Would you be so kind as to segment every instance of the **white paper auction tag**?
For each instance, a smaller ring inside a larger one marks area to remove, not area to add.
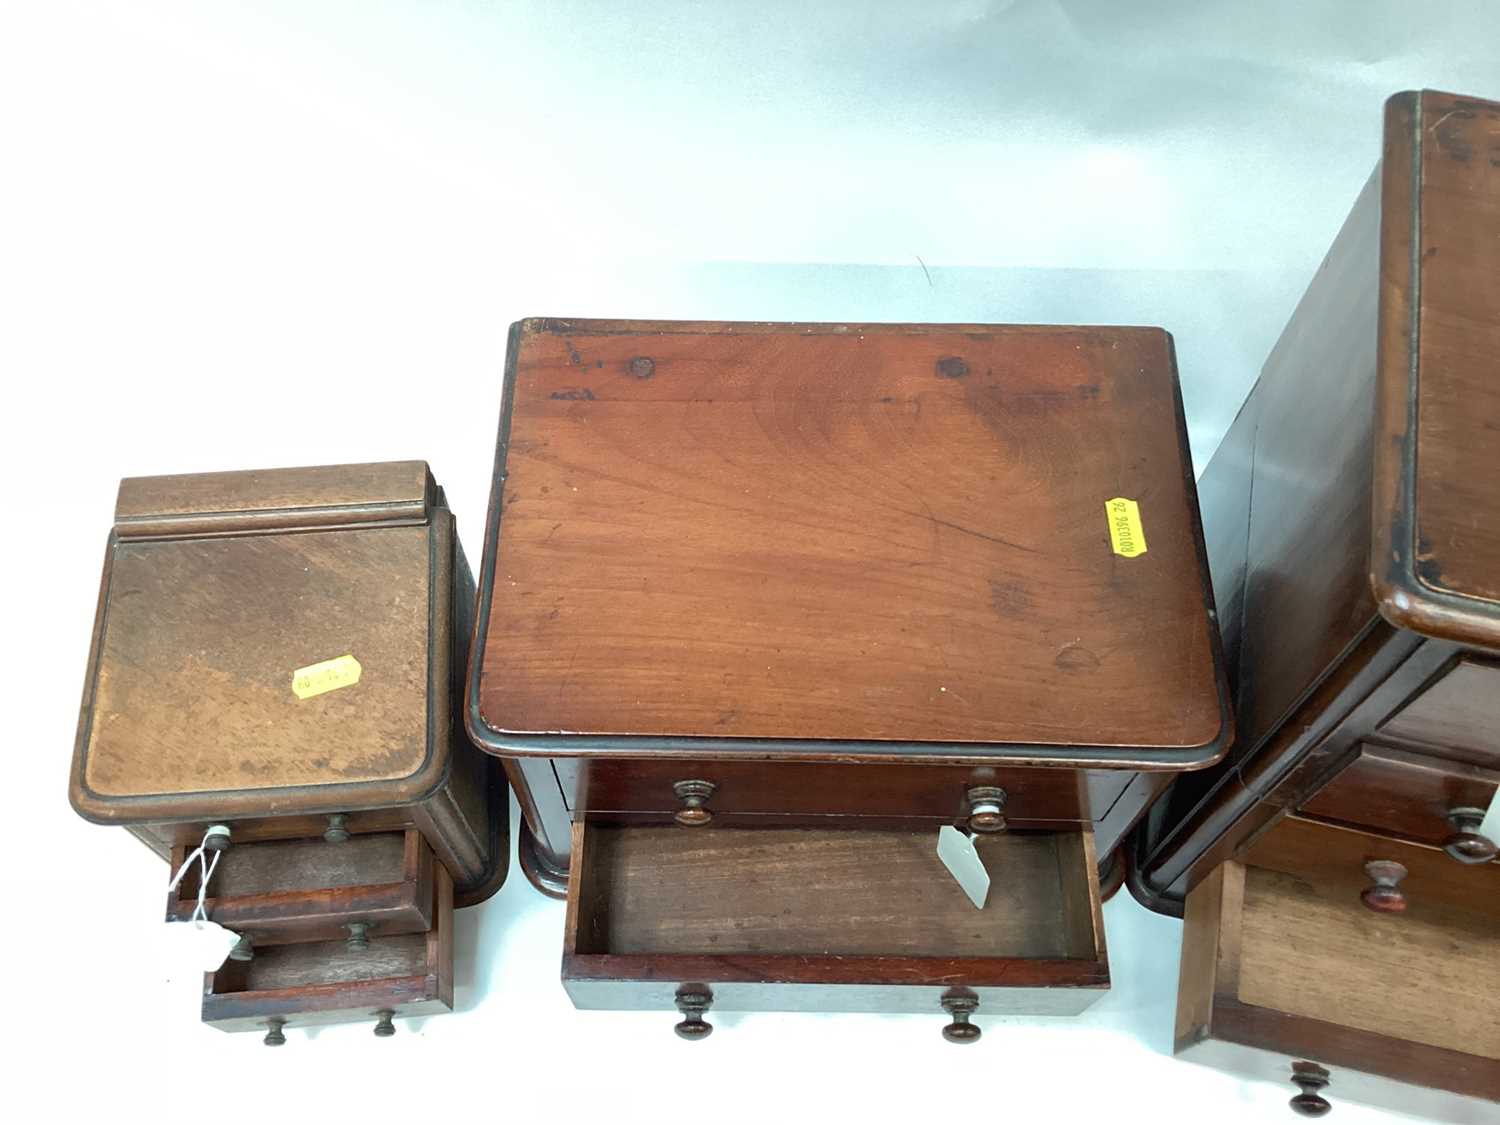
[[[171,963],[188,965],[193,971],[214,972],[221,968],[239,938],[237,934],[210,920],[167,922],[168,957]]]
[[[990,886],[990,876],[976,850],[973,838],[952,826],[945,825],[940,828],[937,845],[937,855],[978,910],[984,908]]]
[[[1479,834],[1493,841],[1500,841],[1500,787],[1496,792],[1490,803],[1488,810],[1478,830]]]

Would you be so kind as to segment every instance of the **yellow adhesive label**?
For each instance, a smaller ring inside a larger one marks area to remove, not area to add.
[[[358,683],[363,668],[352,654],[348,654],[298,669],[293,673],[292,690],[299,699],[305,700]]]
[[[1134,499],[1117,497],[1105,501],[1111,542],[1114,553],[1127,558],[1133,558],[1148,552],[1138,504]]]

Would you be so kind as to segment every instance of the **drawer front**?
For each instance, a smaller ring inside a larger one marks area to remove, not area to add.
[[[989,1011],[1013,1014],[1068,1014],[1082,1009],[1108,989],[1109,977],[1091,832],[1015,833],[977,838],[977,850],[993,880],[983,909],[976,909],[935,854],[936,834],[932,830],[762,827],[688,833],[671,826],[624,827],[581,821],[575,823],[562,979],[576,1005],[589,1008],[676,1008],[695,1019],[677,994],[686,987],[708,998],[709,1010],[929,1011],[962,1024]]]
[[[798,763],[588,760],[578,764],[570,808],[582,813],[650,813],[671,816],[683,807],[674,787],[680,781],[703,780],[714,785],[703,806],[716,815],[854,816],[958,822],[969,814],[968,791],[975,787],[1000,787],[1006,794],[1004,816],[1012,827],[1086,824],[1104,816],[1134,775],[1128,771],[1090,771],[878,764],[840,765]],[[565,768],[558,771],[566,793],[571,773]]]
[[[1381,728],[1382,734],[1392,739],[1423,744],[1452,751],[1475,763],[1500,769],[1500,665],[1467,657],[1457,661],[1442,675],[1409,700],[1388,719]]]
[[[333,843],[320,838],[235,844],[223,852],[214,869],[205,905],[209,919],[248,938],[254,949],[292,943],[346,941],[355,948],[374,937],[427,932],[433,925],[435,873],[439,867],[421,834],[410,829],[403,833],[373,833]],[[167,922],[191,918],[197,902],[199,866],[195,863],[167,899]],[[174,870],[182,863],[186,849],[180,846],[173,853]]]
[[[1460,809],[1487,810],[1500,785],[1500,772],[1367,743],[1360,746],[1357,759],[1300,806],[1305,816],[1368,829],[1381,834],[1438,847],[1454,837],[1458,829],[1449,819],[1449,812]]]
[[[1468,1120],[1470,1115],[1437,1113],[1437,1102],[1410,1099],[1411,1089],[1355,1081],[1352,1070],[1475,1098],[1500,1098],[1500,1026],[1482,1001],[1500,986],[1500,868],[1464,869],[1431,849],[1287,816],[1264,834],[1240,861],[1225,862],[1187,895],[1175,1039],[1177,1051],[1217,1066],[1238,1055],[1227,1046],[1255,1047],[1276,1054],[1290,1096],[1290,1060],[1313,1060],[1332,1070],[1331,1102],[1367,1096],[1379,1104],[1449,1120]],[[1408,901],[1401,912],[1373,912],[1361,898],[1372,881],[1363,868],[1371,860],[1399,863],[1408,871],[1399,884]]]
[[[390,1034],[390,1019],[451,1011],[453,999],[452,882],[444,867],[436,865],[428,905],[433,925],[428,931],[374,937],[364,949],[352,950],[344,940],[280,945],[258,952],[250,961],[228,961],[216,972],[205,974],[202,1021],[226,1031],[265,1032],[267,1044],[276,1044],[286,1030],[324,1024],[368,1021],[385,1023],[378,1034]]]

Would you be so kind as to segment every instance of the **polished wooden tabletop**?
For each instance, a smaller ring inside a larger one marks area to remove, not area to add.
[[[482,723],[494,732],[1101,746],[1208,747],[1225,733],[1201,542],[1170,338],[1155,328],[786,325],[528,321],[516,327],[487,562],[489,608],[476,694]],[[1135,501],[1143,550],[1112,539],[1109,500]]]

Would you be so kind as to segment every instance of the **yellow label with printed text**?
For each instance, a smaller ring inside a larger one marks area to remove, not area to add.
[[[292,690],[299,699],[306,700],[334,690],[358,683],[363,669],[353,654],[347,654],[298,669],[293,673]]]
[[[1118,497],[1105,501],[1111,542],[1114,553],[1127,558],[1133,558],[1148,552],[1138,504],[1134,499]]]

